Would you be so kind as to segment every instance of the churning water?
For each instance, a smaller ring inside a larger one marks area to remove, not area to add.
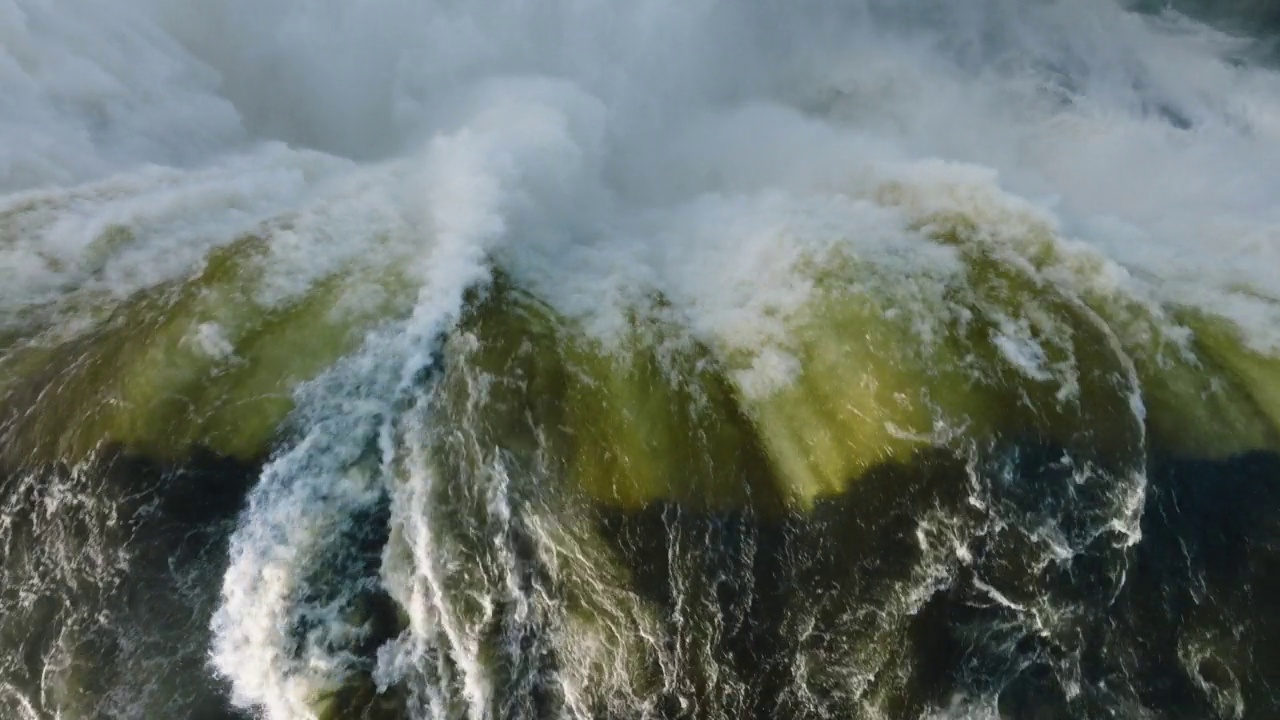
[[[0,717],[7,719],[258,718],[546,718],[1275,719],[1280,713],[1280,90],[1273,7],[1260,2],[1118,4],[1112,0],[121,0],[0,0]]]

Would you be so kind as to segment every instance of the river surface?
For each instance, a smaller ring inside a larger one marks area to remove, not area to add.
[[[1280,716],[1280,18],[1269,2],[1062,0],[112,0],[0,0],[0,718],[17,720],[438,719],[1271,720]]]

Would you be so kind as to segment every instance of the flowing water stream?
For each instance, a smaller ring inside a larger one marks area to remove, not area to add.
[[[113,0],[0,0],[0,717],[7,720],[521,718],[1041,720],[1267,720],[1280,716],[1280,188],[1280,17],[1260,1],[1116,4],[1115,0]]]

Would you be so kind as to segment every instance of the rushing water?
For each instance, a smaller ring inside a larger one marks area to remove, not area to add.
[[[1280,717],[1280,90],[1274,6],[1260,2],[1065,0],[297,0],[0,0],[0,718],[85,720],[149,718],[563,718],[1260,719]]]

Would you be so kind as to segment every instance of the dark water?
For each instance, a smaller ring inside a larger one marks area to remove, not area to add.
[[[1129,6],[1142,11],[1153,13],[1172,10],[1219,25],[1228,30],[1266,38],[1273,37],[1280,29],[1280,7],[1267,0],[1134,0]]]
[[[122,4],[119,12],[0,0],[0,92],[26,113],[1,114],[0,199],[0,720],[327,720],[584,718],[654,720],[1275,720],[1280,714],[1280,310],[1275,293],[1277,87],[1267,59],[1280,48],[1280,2],[1192,0],[1108,2],[818,2],[810,6],[636,3],[635,12],[570,3],[542,12],[461,0],[428,6],[391,0],[375,7]]]
[[[0,485],[3,584],[0,588],[0,635],[6,648],[0,667],[4,689],[0,696],[4,717],[153,717],[226,718],[249,717],[230,708],[224,685],[213,678],[207,666],[208,625],[226,562],[227,540],[246,493],[256,477],[253,466],[208,455],[195,457],[180,466],[166,466],[108,451],[104,457],[74,471],[59,466],[7,471]]]
[[[916,718],[961,697],[996,697],[1002,718],[1270,718],[1280,711],[1274,670],[1280,662],[1280,455],[1257,453],[1220,462],[1154,460],[1137,543],[1089,518],[1098,501],[1049,448],[1023,448],[975,476],[966,465],[939,452],[870,473],[848,497],[824,501],[810,513],[788,517],[690,510],[662,503],[631,512],[600,510],[599,529],[628,561],[636,588],[667,616],[668,643],[688,657],[656,709],[662,717],[843,717],[850,709],[840,659],[868,652],[848,640],[875,641],[884,673],[868,679],[885,717]],[[170,468],[113,455],[74,475],[56,468],[5,477],[4,639],[10,649],[3,667],[7,716],[24,717],[20,702],[42,717],[71,712],[81,717],[251,717],[232,710],[204,660],[208,622],[225,562],[226,538],[254,475],[254,467],[205,455]],[[555,716],[556,703],[547,695],[555,654],[516,652],[505,659],[507,687],[498,686],[493,710],[498,717]],[[400,717],[407,711],[403,695],[354,688],[338,701],[336,717]],[[346,583],[377,572],[359,557],[374,558],[385,537],[385,513],[367,517],[368,549],[327,569]],[[932,567],[921,532],[936,542],[970,536],[971,556],[944,569]],[[1076,551],[1047,562],[1044,533],[1060,531]],[[373,599],[368,613],[387,618],[386,638],[400,622],[391,603]],[[925,595],[904,602],[904,591],[918,590],[921,571],[935,574]],[[795,661],[808,653],[831,661],[829,667],[802,667]]]

